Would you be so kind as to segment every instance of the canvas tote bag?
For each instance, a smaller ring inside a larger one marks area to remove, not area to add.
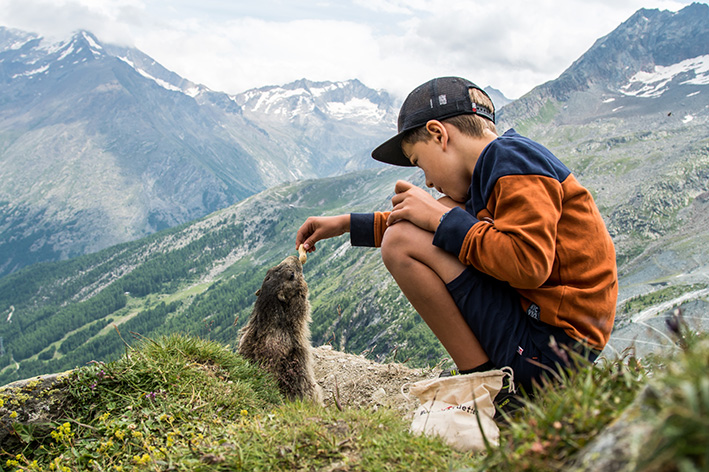
[[[486,441],[491,445],[497,446],[499,442],[499,428],[493,418],[495,411],[493,400],[502,388],[505,376],[509,376],[509,382],[513,385],[513,372],[509,366],[501,369],[469,374],[429,379],[401,386],[404,396],[413,395],[418,398],[420,405],[416,411],[409,431],[415,434],[437,435],[441,437],[451,446],[461,451],[479,451],[486,449]],[[408,386],[408,394],[404,391]]]

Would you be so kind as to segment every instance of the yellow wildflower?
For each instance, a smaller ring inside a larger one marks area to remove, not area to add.
[[[9,416],[12,419],[17,418],[18,414],[16,411],[12,411]]]
[[[137,455],[133,457],[133,461],[137,464],[140,465],[144,465],[149,463],[151,459],[149,455],[147,453],[140,456]]]

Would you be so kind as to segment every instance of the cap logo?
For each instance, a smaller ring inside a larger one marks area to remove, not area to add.
[[[438,96],[439,105],[446,105],[447,103],[447,96],[444,94]]]

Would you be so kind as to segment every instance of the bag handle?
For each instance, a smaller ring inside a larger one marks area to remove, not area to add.
[[[509,377],[510,387],[510,391],[514,394],[516,394],[516,386],[514,380],[514,372],[512,368],[508,366],[506,366],[499,369],[505,374],[505,375]]]

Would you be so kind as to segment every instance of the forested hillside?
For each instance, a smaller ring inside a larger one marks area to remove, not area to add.
[[[258,289],[268,268],[294,252],[295,231],[308,216],[349,209],[363,211],[387,208],[395,180],[401,176],[420,181],[419,173],[410,169],[386,169],[319,181],[309,181],[270,190],[192,224],[164,231],[139,241],[125,244],[65,262],[39,264],[0,279],[0,384],[38,374],[66,370],[93,360],[114,358],[123,352],[125,342],[133,342],[133,337],[183,332],[234,345],[238,329],[247,321]],[[319,243],[303,269],[311,290],[313,344],[329,343],[349,352],[367,352],[378,361],[395,355],[400,361],[408,357],[416,364],[437,363],[444,354],[442,348],[395,287],[374,250],[350,247],[347,236]]]

